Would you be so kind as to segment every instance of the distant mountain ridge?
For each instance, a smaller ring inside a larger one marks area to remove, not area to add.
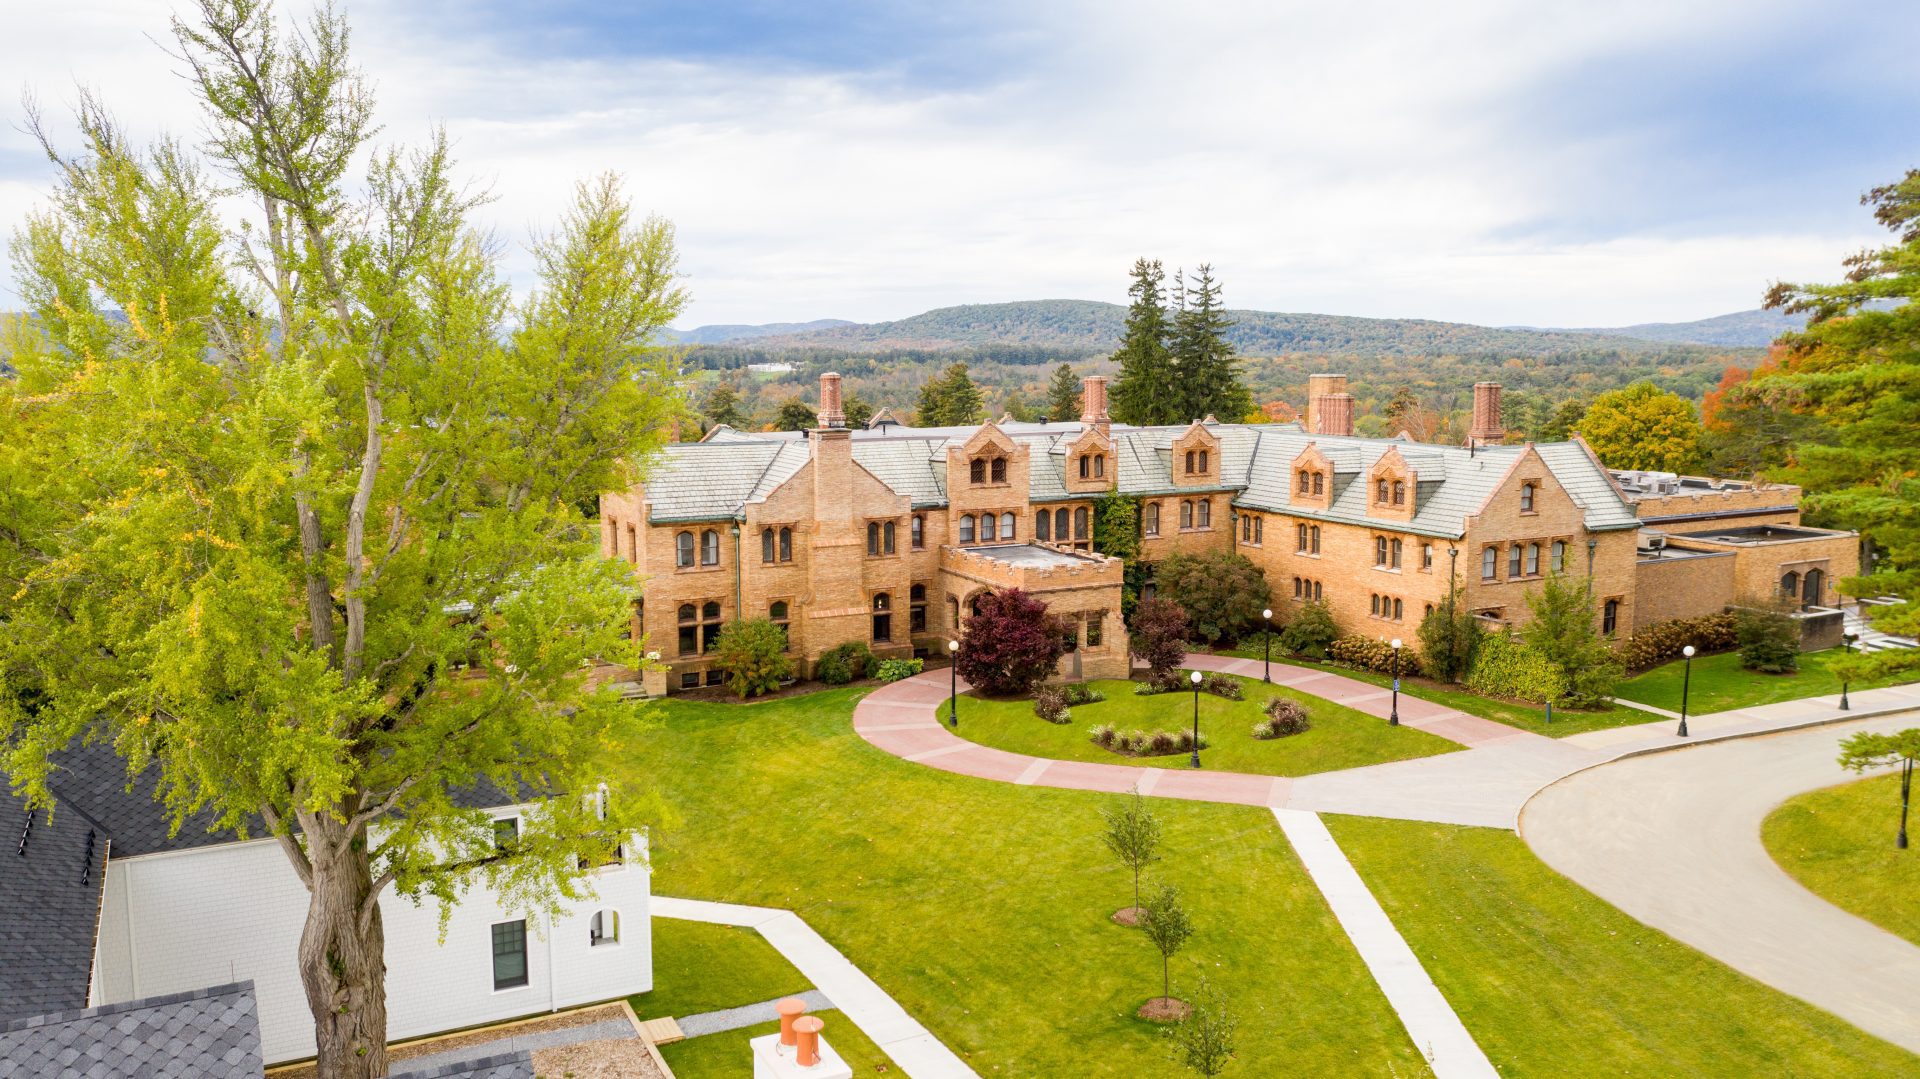
[[[1784,331],[1801,328],[1802,319],[1759,309],[1684,323],[1653,323],[1614,328],[1493,327],[1419,319],[1389,319],[1240,309],[1229,312],[1236,322],[1229,336],[1241,354],[1255,356],[1300,353],[1411,355],[1503,353],[1518,357],[1559,354],[1574,350],[1648,350],[1676,345],[1749,348],[1763,347]],[[714,326],[679,332],[684,343],[721,345],[751,342],[754,348],[875,352],[907,349],[932,351],[1017,346],[1091,355],[1113,351],[1120,339],[1126,310],[1122,305],[1087,300],[1053,299],[945,307],[897,320],[865,324],[830,319],[812,323],[730,327]]]

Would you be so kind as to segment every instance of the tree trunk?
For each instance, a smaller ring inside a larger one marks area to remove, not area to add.
[[[326,851],[335,836],[309,837],[309,848],[313,853],[310,904],[298,951],[303,986],[314,1018],[319,1079],[378,1079],[387,1075],[384,933],[378,907],[368,903],[373,884],[364,830],[331,854]],[[371,909],[363,923],[361,910]]]

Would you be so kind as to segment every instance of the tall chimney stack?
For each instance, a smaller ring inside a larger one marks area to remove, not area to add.
[[[818,427],[822,429],[843,428],[847,425],[842,404],[841,385],[841,377],[838,373],[828,372],[820,375],[820,402],[818,412]]]
[[[1354,399],[1347,391],[1347,377],[1343,374],[1317,374],[1309,377],[1306,426],[1310,434],[1348,436],[1353,435]]]
[[[1474,444],[1501,443],[1505,436],[1501,407],[1501,384],[1494,382],[1479,382],[1474,385],[1472,419],[1469,437]]]
[[[1080,420],[1082,424],[1103,427],[1110,423],[1107,402],[1107,386],[1108,380],[1107,376],[1094,375],[1084,378],[1082,398],[1083,411]]]

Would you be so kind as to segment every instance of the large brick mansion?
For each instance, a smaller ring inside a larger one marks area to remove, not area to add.
[[[1116,493],[1140,500],[1141,560],[1150,564],[1177,552],[1236,551],[1262,568],[1273,588],[1276,612],[1314,599],[1325,602],[1344,631],[1406,639],[1457,580],[1468,608],[1492,623],[1524,621],[1526,593],[1556,571],[1592,578],[1605,633],[1620,637],[1654,621],[1718,610],[1738,597],[1784,589],[1809,606],[1834,603],[1833,579],[1857,572],[1856,536],[1800,527],[1797,487],[1608,471],[1582,441],[1505,445],[1497,384],[1476,386],[1471,437],[1463,447],[1353,435],[1354,400],[1340,375],[1313,375],[1303,424],[1238,424],[1199,419],[1184,426],[1136,428],[1109,422],[1104,377],[1087,378],[1079,420],[913,430],[883,417],[863,430],[845,426],[838,374],[822,375],[817,429],[806,432],[741,432],[721,425],[697,443],[672,443],[651,463],[643,483],[602,497],[603,554],[630,561],[643,586],[635,623],[666,667],[643,678],[654,694],[718,682],[707,654],[726,622],[764,616],[785,628],[804,672],[828,649],[857,639],[884,657],[940,653],[981,591],[1017,586],[1035,594],[1072,625],[1075,646],[1061,673],[1114,678],[1129,667],[1119,604],[1122,564],[1093,548],[1095,500]]]

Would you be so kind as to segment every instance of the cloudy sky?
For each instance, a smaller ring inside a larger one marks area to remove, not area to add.
[[[1753,307],[1770,279],[1831,279],[1843,253],[1880,238],[1857,196],[1920,161],[1920,74],[1910,61],[1920,4],[1736,0],[1204,3],[705,2],[678,4],[495,0],[346,0],[360,61],[377,85],[384,141],[417,142],[444,123],[467,170],[497,196],[485,212],[524,272],[523,239],[552,222],[574,179],[611,169],[624,174],[637,204],[676,221],[694,304],[683,324],[845,318],[871,322],[950,304],[1057,296],[1124,301],[1125,269],[1141,253],[1177,266],[1212,261],[1235,307],[1508,324],[1601,325],[1695,318]],[[193,101],[166,53],[166,0],[0,1],[0,68],[55,111],[90,84],[138,131],[199,132]],[[0,222],[11,232],[48,184],[48,168],[21,131],[18,97],[0,102]]]

